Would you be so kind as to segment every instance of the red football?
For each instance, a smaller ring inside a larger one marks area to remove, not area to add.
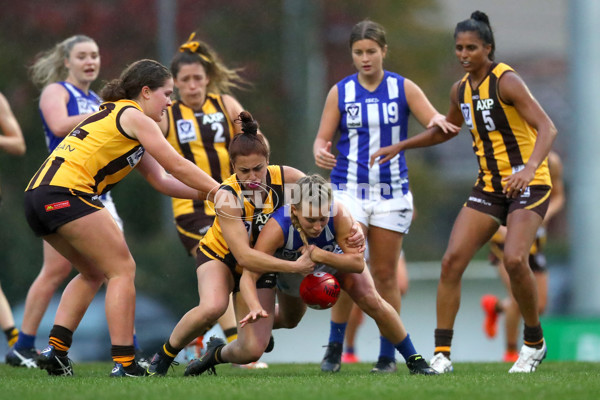
[[[327,309],[333,306],[339,297],[340,291],[340,286],[338,280],[332,275],[326,272],[313,272],[305,277],[301,282],[299,290],[301,299],[310,307],[314,309]]]

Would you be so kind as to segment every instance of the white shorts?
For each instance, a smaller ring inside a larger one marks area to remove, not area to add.
[[[334,198],[345,206],[353,217],[359,222],[366,226],[374,226],[405,234],[409,232],[413,214],[413,197],[410,191],[405,195],[389,199],[382,198],[362,199],[353,194],[353,190],[334,190]]]
[[[122,232],[123,230],[123,222],[117,212],[116,207],[113,200],[111,195],[109,191],[99,197],[105,207],[110,213],[119,227]]]

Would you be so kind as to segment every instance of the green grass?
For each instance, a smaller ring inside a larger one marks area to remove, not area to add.
[[[507,374],[509,365],[500,363],[456,363],[454,373],[433,377],[413,376],[402,366],[397,374],[383,375],[369,374],[371,364],[344,365],[341,372],[334,374],[321,373],[317,364],[272,364],[266,370],[243,370],[224,365],[217,366],[217,376],[207,375],[190,378],[183,377],[184,366],[178,366],[163,378],[115,379],[108,378],[112,365],[108,363],[89,363],[75,364],[75,377],[48,377],[44,371],[14,368],[0,363],[0,398],[13,400],[22,399],[66,400],[71,399],[115,400],[122,399],[166,400],[177,399],[201,400],[208,399],[227,400],[260,399],[295,400],[339,399],[350,400],[417,399],[430,400],[434,399],[455,400],[488,399],[532,400],[596,399],[600,397],[600,363],[568,362],[558,362],[546,361],[535,374]]]

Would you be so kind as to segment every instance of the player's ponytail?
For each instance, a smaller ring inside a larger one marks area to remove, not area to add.
[[[146,59],[142,59],[131,64],[123,71],[119,79],[115,79],[107,83],[100,93],[101,98],[105,101],[116,101],[124,99],[134,100],[140,95],[142,88],[146,86],[151,90],[155,90],[164,85],[167,79],[171,78],[171,74],[168,69],[157,61]]]
[[[76,44],[84,42],[95,42],[92,38],[82,34],[72,36],[58,43],[52,48],[39,54],[38,55],[35,62],[29,67],[29,72],[33,83],[38,87],[42,88],[51,83],[65,80],[69,72],[65,64],[65,60],[69,59],[72,49]]]
[[[232,140],[229,147],[229,152],[230,158],[233,164],[238,156],[247,156],[253,154],[263,155],[268,161],[269,157],[269,147],[263,135],[258,133],[259,124],[248,111],[242,111],[234,121],[234,123],[241,125],[242,134],[236,135]]]
[[[203,66],[208,79],[207,91],[210,93],[225,94],[231,94],[232,89],[249,89],[251,86],[245,79],[240,76],[241,69],[232,69],[227,67],[220,59],[217,53],[206,43],[195,38],[197,33],[193,32],[185,43],[180,46],[179,50],[172,59],[170,69],[175,78],[182,66],[192,64],[199,63]]]
[[[290,217],[293,226],[298,232],[303,243],[306,248],[309,246],[306,234],[305,233],[302,229],[297,217],[294,213],[291,213]]]

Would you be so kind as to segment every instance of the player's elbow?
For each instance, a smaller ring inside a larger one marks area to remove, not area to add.
[[[6,151],[8,153],[15,156],[22,156],[25,154],[26,150],[26,146],[24,141],[23,141],[16,143],[12,146],[7,146]]]
[[[15,155],[20,156],[21,156],[25,155],[26,151],[26,145],[24,141],[17,147],[15,154]]]
[[[252,256],[248,252],[248,251],[243,250],[239,250],[235,252],[234,253],[237,264],[243,268],[248,270],[251,271],[255,271],[255,267],[256,263]],[[249,247],[248,250],[252,250]]]
[[[353,255],[351,262],[349,264],[351,268],[351,272],[356,273],[362,273],[364,269],[366,264],[365,263],[364,258],[362,253],[357,253],[359,254]]]
[[[548,118],[537,130],[539,135],[541,131],[545,133],[550,142],[551,143],[554,141],[558,134],[558,131],[556,127],[552,121]]]
[[[143,176],[149,184],[157,191],[166,195],[170,195],[169,184],[168,186],[169,178],[164,170],[154,170],[149,173]]]

